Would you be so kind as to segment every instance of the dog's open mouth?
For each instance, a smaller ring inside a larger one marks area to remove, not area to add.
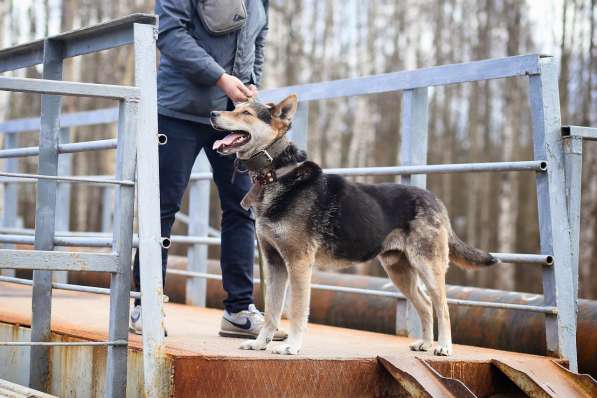
[[[224,154],[230,153],[233,149],[238,148],[250,141],[251,137],[249,133],[244,131],[232,131],[222,139],[214,142],[212,149]]]

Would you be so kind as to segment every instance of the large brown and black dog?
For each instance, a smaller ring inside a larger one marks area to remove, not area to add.
[[[445,275],[450,262],[463,267],[477,268],[494,264],[499,261],[490,254],[468,246],[453,233],[445,205],[432,193],[415,187],[398,184],[373,184],[353,183],[338,175],[324,174],[318,165],[308,160],[305,152],[300,150],[285,137],[297,108],[297,97],[292,95],[277,104],[245,103],[228,112],[212,112],[211,121],[214,128],[232,132],[214,144],[214,149],[225,155],[236,154],[240,164],[249,171],[254,185],[242,202],[245,207],[252,207],[255,215],[258,240],[266,261],[266,285],[265,324],[257,339],[244,342],[241,349],[265,350],[280,322],[288,280],[290,284],[290,301],[288,311],[290,326],[288,342],[273,348],[274,353],[292,355],[299,353],[308,320],[312,266],[343,267],[378,257],[393,282],[413,303],[421,319],[423,338],[410,346],[412,350],[430,351],[433,343],[433,323],[432,308],[436,309],[439,331],[438,344],[434,351],[435,355],[450,355],[452,351],[450,323],[445,284]]]

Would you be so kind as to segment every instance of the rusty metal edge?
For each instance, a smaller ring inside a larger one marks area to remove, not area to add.
[[[421,383],[409,373],[405,372],[392,364],[391,362],[381,356],[377,356],[377,359],[382,366],[412,397],[417,398],[434,398]]]
[[[499,360],[493,359],[492,358],[491,363],[523,391],[524,393],[533,398],[557,398],[543,389],[530,375],[511,366]]]
[[[591,397],[597,397],[597,382],[591,375],[587,374],[583,374],[575,373],[571,371],[556,360],[552,360],[558,370],[563,373],[563,377],[571,379],[575,385],[579,387],[584,391]]]
[[[3,379],[0,379],[0,396],[5,396],[19,398],[17,397],[30,398],[58,398],[56,396],[41,392]],[[8,395],[9,392],[12,395]]]
[[[465,383],[458,379],[447,377],[442,375],[436,370],[425,360],[421,358],[415,358],[419,361],[424,365],[439,382],[443,384],[445,388],[446,388],[456,396],[460,398],[477,398],[477,395],[472,392],[472,391]]]

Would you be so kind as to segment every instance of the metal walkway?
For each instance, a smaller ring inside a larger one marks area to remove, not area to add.
[[[167,367],[164,376],[169,382],[169,396],[190,398],[204,396],[254,397],[273,396],[327,396],[450,397],[526,396],[575,398],[591,396],[596,390],[595,382],[588,376],[573,375],[560,366],[566,361],[546,357],[468,346],[456,345],[454,356],[445,358],[436,357],[429,353],[411,352],[408,346],[412,339],[384,334],[311,324],[301,355],[291,358],[264,352],[238,350],[241,339],[220,338],[217,334],[222,311],[169,303],[164,307],[169,334],[166,340]],[[53,297],[52,341],[101,341],[106,338],[106,326],[108,322],[108,300],[106,296],[57,290]],[[102,395],[105,360],[101,350],[90,347],[78,347],[74,352],[64,347],[53,347],[52,352],[52,371],[55,375],[50,393],[63,397],[68,389],[73,389],[78,396]],[[9,332],[26,340],[30,321],[29,287],[0,283],[0,338]],[[140,396],[142,382],[141,337],[131,335],[129,346],[129,377],[126,396],[133,397]],[[20,366],[26,366],[26,361],[18,362],[17,347],[0,347],[0,362],[12,357],[12,373],[18,372]],[[0,369],[0,378],[11,378],[15,375],[5,375],[6,369]],[[74,386],[59,381],[78,379]]]

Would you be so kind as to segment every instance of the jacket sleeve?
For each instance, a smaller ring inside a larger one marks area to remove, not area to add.
[[[156,13],[159,17],[159,33],[157,41],[157,45],[162,55],[168,58],[176,68],[186,75],[189,80],[204,85],[214,85],[225,71],[196,41],[189,32],[188,27],[191,22],[191,16],[194,11],[190,0],[157,0],[156,5]]]
[[[264,50],[268,28],[269,21],[268,10],[268,5],[269,1],[263,1],[263,5],[265,10],[266,18],[266,23],[257,37],[255,44],[255,53],[254,70],[255,82],[254,82],[257,87],[261,86],[263,70],[264,61],[265,57],[264,54]]]

